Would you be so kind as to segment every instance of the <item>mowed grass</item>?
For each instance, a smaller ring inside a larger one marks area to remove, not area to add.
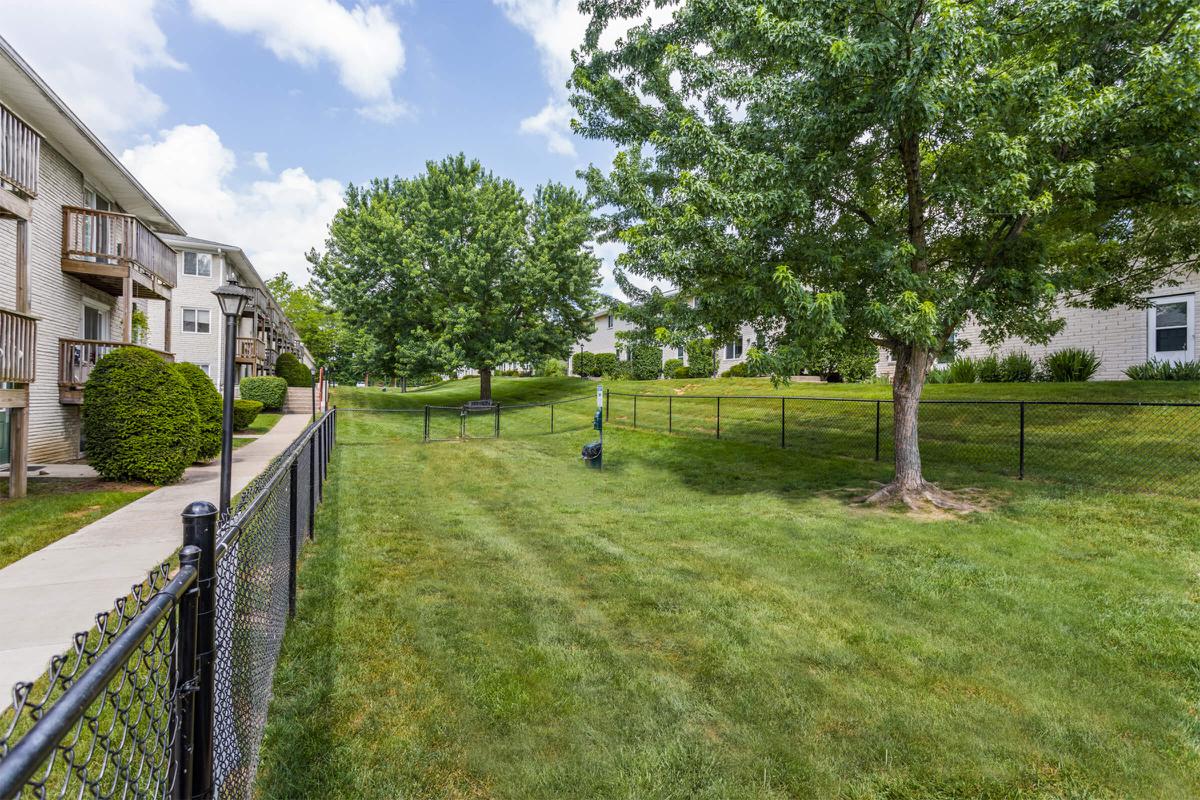
[[[303,553],[298,614],[289,628],[277,676],[258,786],[262,798],[1012,798],[1187,798],[1200,796],[1200,560],[1195,499],[1081,491],[993,477],[977,481],[993,508],[966,518],[932,518],[853,507],[846,498],[888,476],[888,465],[741,443],[610,428],[603,473],[584,469],[577,456],[590,431],[422,445],[419,414],[343,413],[316,540]]]
[[[154,488],[148,485],[115,483],[92,479],[31,478],[28,482],[28,495],[15,501],[7,497],[8,479],[0,479],[0,569],[34,552],[149,493]]]

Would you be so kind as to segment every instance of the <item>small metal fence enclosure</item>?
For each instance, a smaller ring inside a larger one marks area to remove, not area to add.
[[[1087,486],[1107,486],[1145,492],[1195,494],[1200,486],[1200,403],[1160,403],[1006,400],[922,400],[919,421],[922,460],[930,476],[949,471],[988,473]],[[634,394],[609,391],[606,395],[605,417],[611,426],[728,440],[793,449],[815,455],[885,460],[893,453],[893,405],[890,399],[839,398],[803,396]]]
[[[466,439],[499,438],[503,435],[524,435],[545,434],[585,429],[591,425],[590,412],[584,401],[594,400],[594,396],[588,395],[543,403],[501,404],[486,406],[468,404],[461,406],[424,406],[424,442],[433,442]]]
[[[77,634],[69,652],[52,659],[49,671],[35,682],[16,685],[11,707],[0,712],[0,798],[24,797],[49,798],[83,797],[175,800],[251,797],[276,663],[288,619],[295,613],[297,559],[304,541],[314,536],[313,524],[336,437],[336,407],[319,418],[242,491],[225,520],[209,502],[192,503],[183,513],[183,542],[177,570],[164,563],[109,611],[98,615],[95,629]]]

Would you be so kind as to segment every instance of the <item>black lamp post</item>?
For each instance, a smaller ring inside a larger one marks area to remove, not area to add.
[[[212,292],[218,298],[225,321],[225,350],[223,370],[223,403],[222,440],[220,470],[220,489],[218,509],[221,518],[228,517],[231,498],[232,436],[235,379],[235,357],[238,322],[250,298],[249,292],[238,285],[236,280],[230,279],[228,284],[219,287]]]

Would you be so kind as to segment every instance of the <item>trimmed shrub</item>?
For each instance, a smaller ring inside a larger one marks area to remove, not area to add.
[[[673,358],[665,361],[662,367],[662,374],[665,376],[676,376],[677,371],[681,368],[687,370],[682,359]]]
[[[177,481],[196,457],[200,421],[191,387],[175,369],[155,353],[139,347],[123,347],[113,351],[99,360],[91,372],[84,389],[83,426],[89,463],[102,477],[112,480],[139,480],[161,485]]]
[[[958,357],[950,365],[948,371],[948,383],[972,383],[976,382],[978,375],[977,363],[972,359],[964,357]]]
[[[1000,363],[1001,380],[1005,382],[1029,382],[1034,380],[1036,375],[1036,366],[1034,360],[1025,352],[1012,352],[1005,356]]]
[[[632,349],[632,358],[630,370],[631,377],[635,380],[656,380],[662,372],[662,350],[660,346],[646,345],[635,345]]]
[[[721,377],[726,378],[743,378],[748,376],[749,370],[746,364],[743,362],[731,366],[730,368],[721,373]]]
[[[283,378],[267,376],[243,378],[240,383],[240,394],[242,399],[256,400],[262,403],[265,410],[276,411],[282,410],[286,399],[287,391],[287,383]]]
[[[1003,381],[1000,358],[994,353],[980,359],[976,364],[977,376],[979,381],[983,383],[995,383]]]
[[[573,355],[572,360],[572,373],[579,377],[593,377],[599,374],[596,369],[595,358],[595,354],[588,352],[581,352]]]
[[[188,385],[192,393],[198,413],[198,425],[196,461],[209,462],[220,454],[223,409],[221,396],[209,376],[195,364],[187,362],[173,364],[173,368]]]
[[[566,362],[552,358],[548,358],[535,370],[534,374],[538,376],[549,377],[560,377],[567,375],[567,366]]]
[[[279,355],[276,362],[276,376],[284,378],[288,387],[312,387],[314,378],[312,371],[305,365],[292,353],[285,352]]]
[[[690,377],[689,369],[685,366],[679,366],[674,370],[672,374],[675,379],[686,379]]]
[[[1125,370],[1126,376],[1133,380],[1186,381],[1195,381],[1200,380],[1200,362],[1188,362],[1174,363],[1156,360],[1152,360],[1141,364],[1131,366]]]
[[[249,427],[263,409],[263,404],[259,401],[243,399],[235,399],[233,410],[233,426],[235,430],[243,430]]]
[[[619,368],[620,361],[616,353],[598,353],[593,355],[591,376],[595,377],[616,375]]]
[[[688,378],[712,378],[716,373],[718,368],[714,340],[710,338],[702,338],[688,342],[685,349],[688,361]]]
[[[1068,348],[1046,356],[1043,360],[1043,376],[1045,380],[1056,382],[1081,382],[1090,380],[1100,368],[1102,361],[1093,351],[1080,348]]]

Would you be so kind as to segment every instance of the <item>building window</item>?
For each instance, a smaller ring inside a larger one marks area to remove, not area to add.
[[[682,347],[677,347],[676,350],[676,358],[680,360],[684,359],[685,355],[685,349]]]
[[[212,259],[211,254],[190,252],[184,252],[184,266],[183,270],[185,275],[205,277],[211,277],[212,273]]]
[[[195,366],[199,367],[203,372],[211,378],[212,376],[210,364],[206,363],[195,363],[193,362]]]
[[[607,314],[607,328],[611,330],[614,326],[614,318],[612,314]]]
[[[183,308],[183,331],[197,333],[210,333],[210,311],[205,309]]]
[[[743,340],[739,339],[734,342],[727,344],[725,350],[725,357],[727,360],[741,358],[743,354]]]
[[[1151,299],[1148,311],[1148,358],[1175,363],[1194,361],[1195,322],[1194,295],[1180,295]]]

